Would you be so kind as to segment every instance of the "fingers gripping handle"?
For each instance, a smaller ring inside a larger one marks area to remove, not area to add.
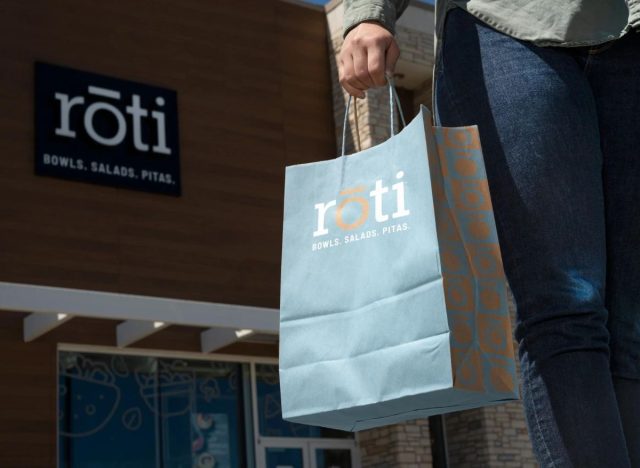
[[[390,134],[392,137],[395,133],[394,124],[394,99],[398,109],[400,119],[404,128],[406,124],[399,98],[396,92],[392,76],[384,75],[388,83],[389,93],[390,124]],[[342,134],[341,157],[345,155],[346,134],[348,123],[348,119],[352,96],[349,95],[346,106],[344,116]],[[359,133],[356,119],[356,132]]]

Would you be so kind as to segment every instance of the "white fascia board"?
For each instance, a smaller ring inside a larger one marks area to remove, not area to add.
[[[219,327],[239,329],[249,329],[277,334],[279,330],[279,309],[149,296],[117,293],[9,282],[0,282],[0,310],[10,310],[27,312],[56,314],[117,320],[138,320],[150,322],[164,322],[168,324],[208,327]]]

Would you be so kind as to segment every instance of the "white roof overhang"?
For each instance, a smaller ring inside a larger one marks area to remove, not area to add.
[[[0,309],[31,313],[24,320],[24,341],[31,341],[74,317],[85,317],[122,320],[117,326],[116,334],[118,346],[126,346],[170,325],[185,325],[208,328],[201,333],[201,352],[210,352],[258,333],[277,335],[279,331],[279,309],[150,296],[9,282],[0,282]]]

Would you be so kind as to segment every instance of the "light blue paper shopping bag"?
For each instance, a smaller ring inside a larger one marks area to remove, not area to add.
[[[281,286],[279,367],[283,418],[288,421],[352,431],[512,400],[519,398],[504,276],[477,127],[432,127],[430,111],[422,105],[418,114],[402,131],[376,146],[345,157],[344,142],[350,97],[343,130],[342,155],[335,159],[286,167]],[[390,82],[391,123],[393,119],[392,99],[397,96]]]

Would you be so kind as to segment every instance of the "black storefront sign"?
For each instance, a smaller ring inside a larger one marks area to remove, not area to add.
[[[181,195],[177,106],[177,93],[173,90],[42,62],[35,62],[35,174],[45,175],[177,196]]]

